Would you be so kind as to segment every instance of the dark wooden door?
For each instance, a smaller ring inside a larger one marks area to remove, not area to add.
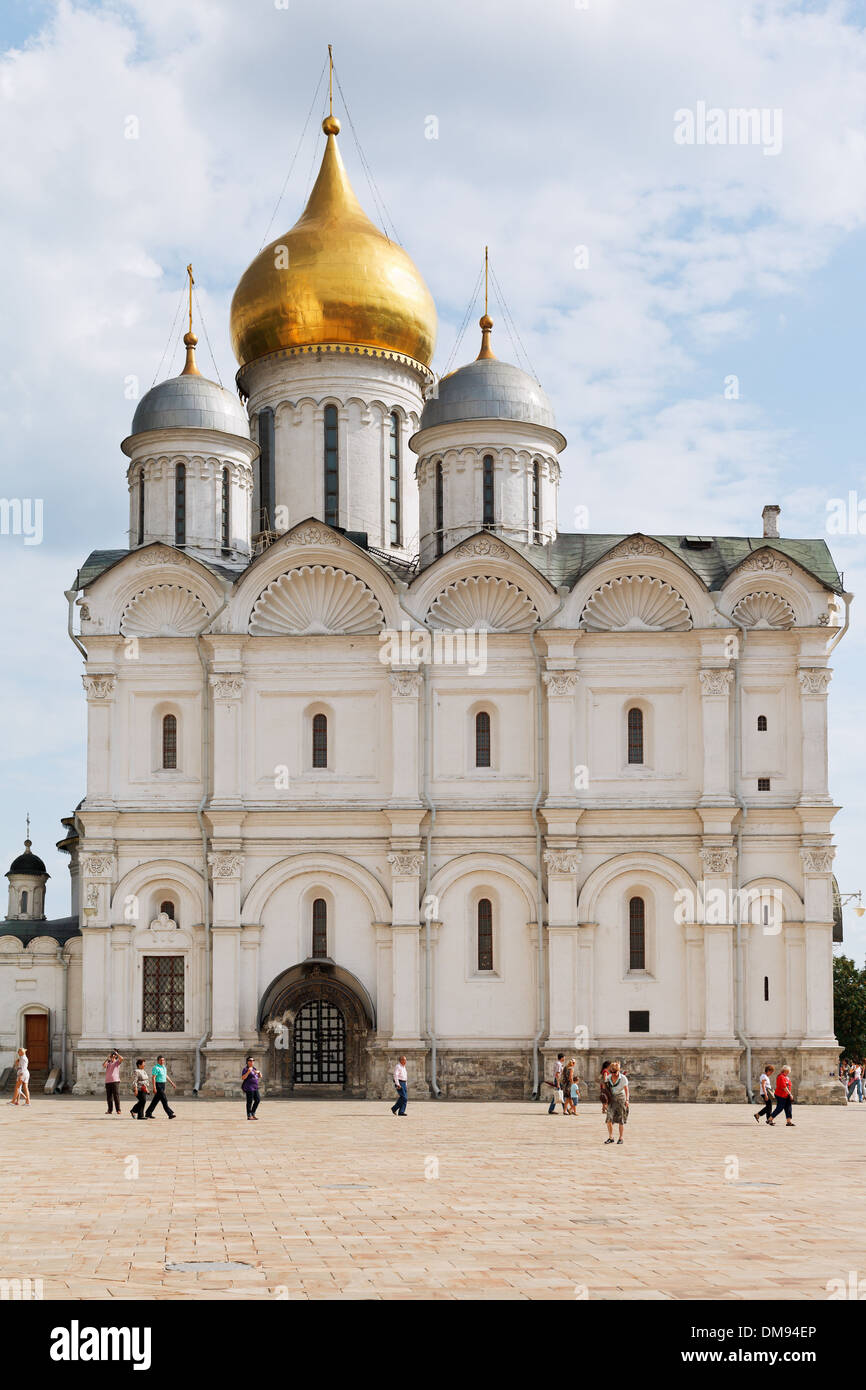
[[[25,1016],[25,1046],[28,1056],[31,1070],[48,1069],[49,1060],[49,1019],[47,1014],[29,1014]]]

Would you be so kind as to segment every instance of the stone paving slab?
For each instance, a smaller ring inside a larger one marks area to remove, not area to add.
[[[588,1104],[577,1117],[547,1116],[546,1106],[520,1103],[411,1103],[406,1125],[399,1125],[383,1102],[263,1101],[256,1123],[246,1122],[241,1102],[177,1100],[178,1119],[130,1123],[129,1116],[107,1117],[100,1099],[55,1097],[0,1109],[0,1162],[5,1179],[0,1200],[0,1279],[42,1279],[45,1299],[454,1299],[826,1300],[830,1279],[866,1278],[866,1203],[856,1180],[866,1138],[866,1106],[796,1108],[796,1131],[754,1124],[751,1106],[632,1105],[624,1146],[604,1146],[600,1109]],[[170,1271],[166,1263],[235,1261],[249,1268]]]

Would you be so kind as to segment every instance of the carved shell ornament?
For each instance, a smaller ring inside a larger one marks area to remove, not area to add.
[[[254,635],[357,633],[380,629],[384,621],[382,610],[372,591],[357,577],[341,569],[320,565],[305,565],[282,574],[263,591],[253,608],[249,630]]]
[[[767,591],[762,591],[748,594],[737,602],[733,610],[733,616],[750,629],[787,629],[794,625],[795,618],[794,611],[789,603],[777,594]]]
[[[125,636],[156,637],[189,637],[201,631],[209,615],[209,610],[195,593],[178,585],[157,584],[135,595],[125,609],[121,622],[121,633]]]
[[[507,580],[488,576],[473,576],[456,581],[448,586],[432,603],[428,615],[430,621],[439,628],[502,632],[525,631],[537,621],[538,613],[531,599],[522,589]]]
[[[582,612],[579,627],[591,631],[684,631],[692,628],[692,620],[688,607],[679,593],[667,582],[644,575],[626,575],[606,582],[590,596]]]

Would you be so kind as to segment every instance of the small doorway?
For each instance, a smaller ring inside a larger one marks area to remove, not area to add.
[[[336,1004],[317,997],[304,1003],[297,1012],[294,1029],[294,1058],[293,1077],[295,1085],[344,1085],[346,1078],[346,1029],[344,1015]]]
[[[24,1026],[24,1045],[27,1052],[31,1071],[47,1071],[49,1064],[49,1017],[47,1013],[25,1014]]]

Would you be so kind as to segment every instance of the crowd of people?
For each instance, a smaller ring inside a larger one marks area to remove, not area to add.
[[[629,1081],[619,1061],[604,1060],[602,1064],[599,1079],[599,1095],[603,1118],[608,1130],[608,1136],[604,1144],[624,1144],[624,1128],[628,1120],[629,1102]],[[580,1102],[580,1086],[575,1058],[566,1059],[565,1053],[559,1053],[555,1062],[553,1080],[543,1083],[552,1088],[553,1095],[548,1108],[548,1114],[555,1114],[557,1105],[562,1106],[562,1114],[577,1115]],[[618,1137],[614,1139],[614,1126],[618,1129]]]

